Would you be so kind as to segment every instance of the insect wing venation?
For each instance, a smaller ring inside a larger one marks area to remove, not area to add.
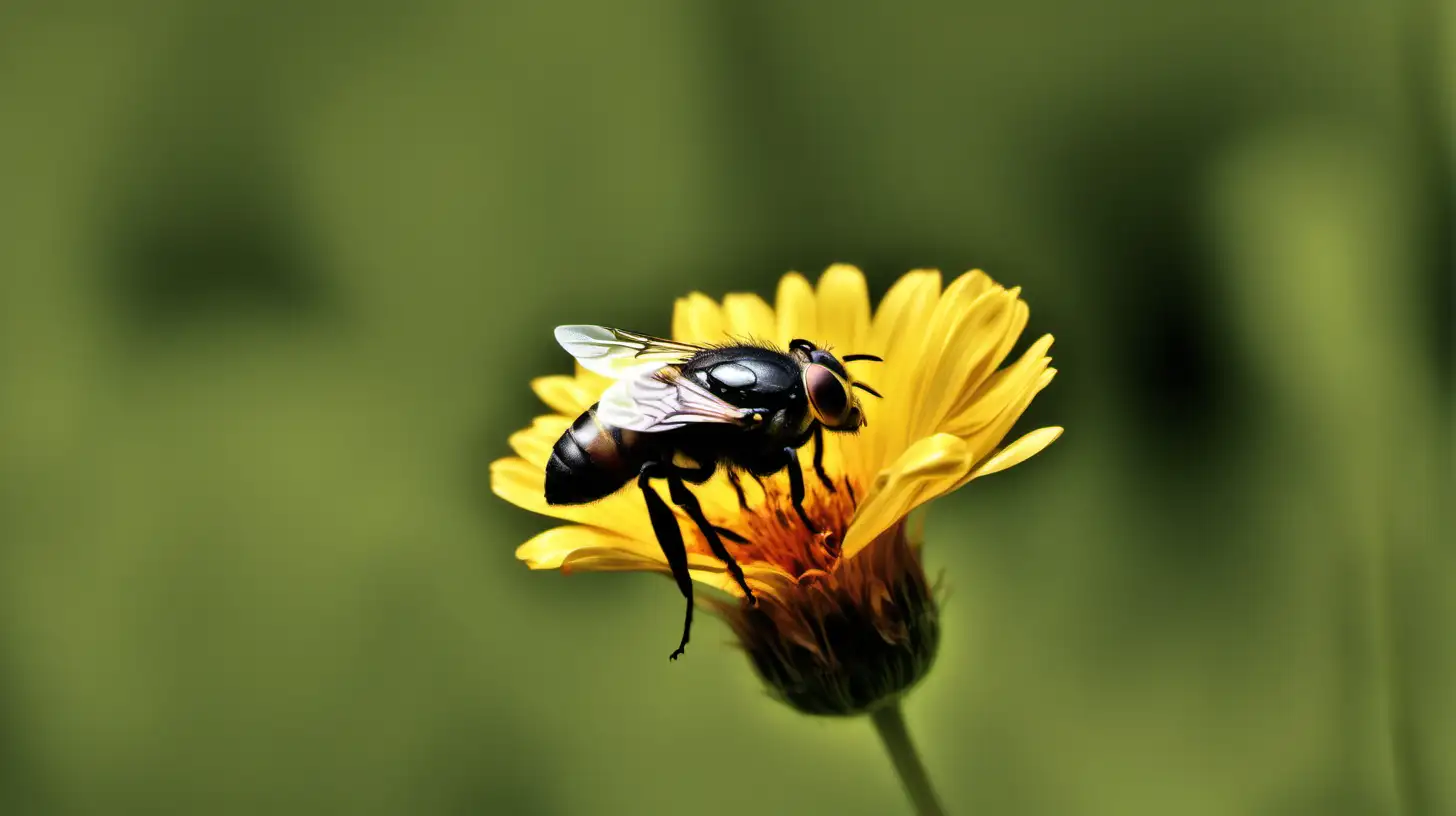
[[[655,371],[666,366],[682,364],[701,351],[702,347],[608,327],[592,325],[564,325],[556,328],[554,334],[559,344],[587,370],[615,379],[632,378]]]
[[[729,404],[672,369],[664,369],[654,373],[615,383],[604,394],[597,408],[597,416],[603,423],[619,428],[647,433],[663,432],[698,423],[718,423],[742,426],[755,411]]]

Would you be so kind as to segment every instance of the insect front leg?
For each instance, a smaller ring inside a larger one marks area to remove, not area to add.
[[[786,447],[783,452],[786,459],[789,478],[791,499],[793,506],[811,534],[817,535],[819,531],[808,515],[803,503],[806,493],[801,463],[796,448]]]
[[[688,567],[686,549],[677,518],[650,483],[651,478],[664,475],[665,466],[655,462],[650,462],[641,468],[638,478],[638,485],[645,499],[652,527],[678,586],[686,601],[685,618],[680,646],[669,656],[673,661],[684,653],[690,634],[694,608],[694,593]]]
[[[741,568],[723,544],[719,536],[720,530],[712,525],[706,517],[696,496],[687,488],[682,471],[675,469],[669,473],[668,480],[670,495],[674,503],[683,508],[698,526],[714,555],[727,566],[731,574],[745,594],[747,600],[750,605],[756,604],[756,599],[746,580]]]
[[[736,469],[730,467],[728,470],[728,476],[730,483],[735,491],[741,511],[748,511],[749,507],[739,473]]]
[[[813,439],[815,450],[813,460],[813,466],[821,482],[830,493],[838,492],[832,480],[824,468],[823,461],[825,450],[825,438],[823,426],[815,422],[813,433]]]

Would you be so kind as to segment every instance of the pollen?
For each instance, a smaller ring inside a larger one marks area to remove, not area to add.
[[[798,582],[809,581],[833,571],[841,561],[843,540],[855,513],[857,489],[848,476],[841,477],[832,491],[811,470],[806,476],[805,510],[815,528],[812,532],[794,508],[787,480],[781,476],[763,480],[762,496],[755,496],[755,491],[747,491],[748,508],[717,523],[746,540],[742,543],[724,539],[725,546],[740,566],[761,565],[770,566]],[[691,550],[706,554],[712,552],[697,530],[687,543]]]

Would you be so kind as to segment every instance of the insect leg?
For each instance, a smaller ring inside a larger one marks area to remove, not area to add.
[[[674,660],[684,653],[690,634],[694,608],[694,594],[687,564],[687,553],[677,518],[650,483],[650,479],[661,474],[662,466],[658,463],[648,463],[639,471],[638,484],[644,496],[652,526],[660,547],[667,559],[677,585],[686,600],[685,620],[680,645],[669,657]]]
[[[696,467],[673,466],[674,471],[686,482],[692,484],[702,484],[709,480],[717,470],[717,464],[710,462]],[[729,529],[715,526],[713,529],[717,531],[721,537],[740,544],[747,543],[747,539],[741,535]],[[730,469],[730,478],[738,490],[740,497],[740,505],[745,509],[742,500],[742,488],[736,481],[736,474]]]
[[[680,465],[673,465],[673,471],[688,484],[702,484],[712,478],[719,471],[716,463],[709,462],[708,465],[700,465],[695,468],[686,468]],[[716,527],[712,528],[718,531],[718,535],[736,544],[748,544],[749,541],[726,527]],[[673,501],[681,507],[681,503],[675,500]]]
[[[737,495],[738,502],[741,510],[747,511],[749,508],[743,486],[742,486],[739,473],[734,469],[730,467],[728,470],[728,478]]]
[[[730,529],[719,526],[714,526],[714,528],[721,537],[738,544],[745,544],[749,543],[747,538],[737,533]]]
[[[790,484],[790,490],[792,503],[799,516],[811,533],[817,535],[819,531],[809,517],[804,507],[805,487],[801,464],[799,460],[797,450],[791,447],[785,447],[784,454],[787,459],[787,466]]]
[[[825,448],[825,438],[822,424],[814,423],[813,439],[815,450],[813,460],[813,466],[821,482],[830,493],[837,492],[835,485],[825,469],[823,463]]]
[[[677,471],[671,471],[668,477],[670,495],[674,503],[683,508],[698,526],[714,555],[726,565],[735,580],[743,591],[749,604],[754,605],[756,600],[739,565],[720,540],[718,529],[711,524],[703,513],[700,503],[684,483],[682,478]]]

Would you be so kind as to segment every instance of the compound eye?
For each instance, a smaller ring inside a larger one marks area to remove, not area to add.
[[[804,382],[811,409],[816,418],[825,425],[831,427],[839,427],[844,424],[850,407],[850,399],[847,386],[837,373],[825,366],[818,364],[811,364],[805,368]]]

